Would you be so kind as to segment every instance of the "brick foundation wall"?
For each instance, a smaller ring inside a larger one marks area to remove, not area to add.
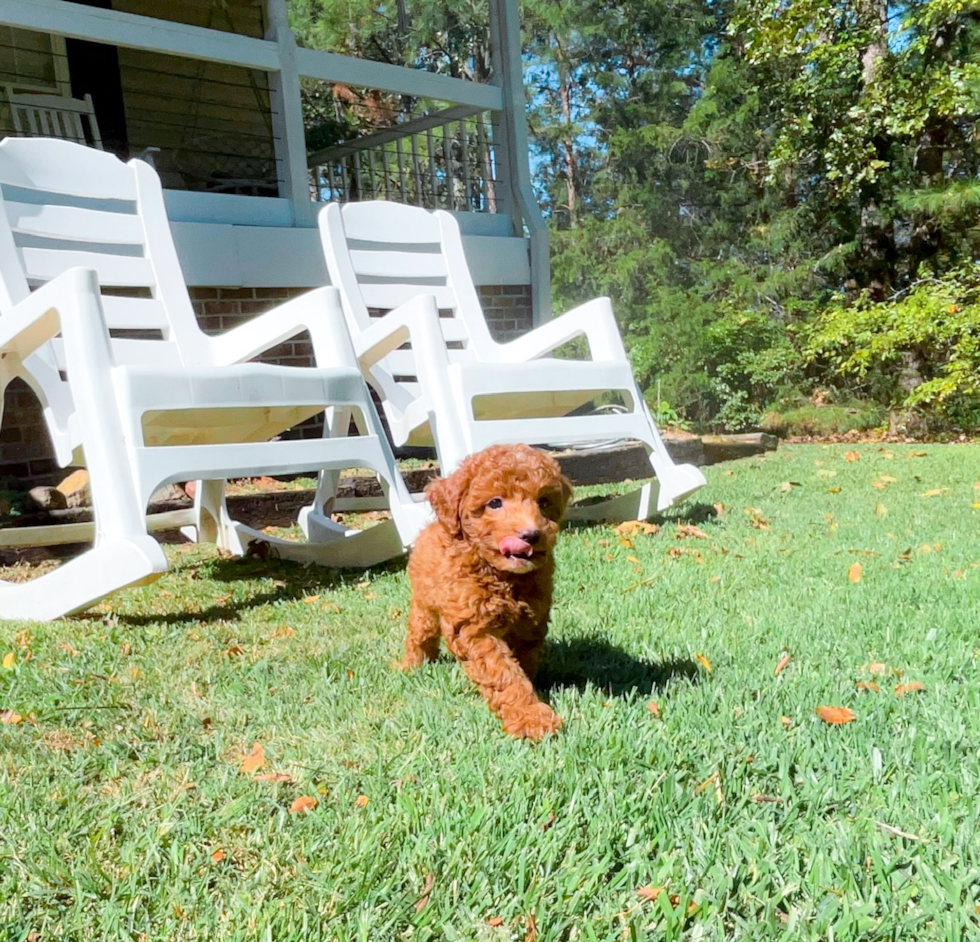
[[[18,380],[10,384],[4,397],[3,419],[0,428],[0,478],[14,479],[19,486],[56,483],[67,473],[54,462],[40,403],[26,384]],[[190,296],[202,330],[209,334],[221,333],[309,290],[289,288],[189,288]],[[532,323],[530,286],[486,286],[478,289],[491,335],[499,341],[508,341],[530,330]],[[294,366],[306,366],[312,363],[312,351],[308,337],[301,335],[275,347],[261,357],[262,361]],[[290,432],[301,437],[311,437],[320,435],[319,420],[311,420]]]

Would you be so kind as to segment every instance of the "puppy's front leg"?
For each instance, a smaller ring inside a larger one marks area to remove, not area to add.
[[[540,627],[536,626],[532,628],[525,625],[518,631],[505,636],[505,640],[528,678],[533,682],[538,672],[543,651],[547,625]]]
[[[539,740],[561,728],[562,720],[549,706],[538,699],[533,686],[514,654],[505,642],[494,634],[483,632],[472,633],[464,631],[454,637],[452,649],[473,682],[477,684],[490,709],[500,716],[505,732],[515,737]]]
[[[428,661],[434,661],[438,655],[440,632],[440,622],[438,613],[423,606],[413,596],[408,622],[408,629],[405,641],[405,656],[398,666],[403,670],[410,670],[420,666]]]

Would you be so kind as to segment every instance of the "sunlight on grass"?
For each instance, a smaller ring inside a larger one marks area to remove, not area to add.
[[[168,547],[174,568],[153,586],[123,592],[86,615],[49,625],[9,623],[3,630],[0,716],[0,923],[3,939],[36,939],[525,940],[533,921],[539,942],[579,939],[959,939],[978,934],[977,788],[980,777],[980,690],[975,605],[980,578],[976,446],[788,446],[769,456],[708,468],[708,486],[651,532],[574,528],[561,536],[553,627],[541,685],[566,722],[564,733],[535,747],[505,737],[456,664],[447,657],[409,676],[396,672],[410,593],[402,561],[365,573],[339,573],[219,556],[208,547]],[[823,721],[818,707],[853,710],[852,722]]]

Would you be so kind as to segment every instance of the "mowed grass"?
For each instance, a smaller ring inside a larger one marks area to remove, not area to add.
[[[775,455],[712,467],[698,501],[667,517],[659,533],[622,538],[611,526],[570,530],[560,538],[558,586],[543,687],[567,723],[563,734],[536,746],[506,738],[456,664],[447,658],[408,676],[390,667],[400,651],[410,594],[403,563],[353,575],[217,556],[210,548],[171,547],[173,570],[153,586],[121,593],[94,613],[50,625],[4,625],[0,705],[25,719],[0,726],[0,938],[24,940],[382,940],[965,939],[980,933],[978,590],[980,586],[980,448],[973,446],[784,446]],[[818,705],[850,707],[857,720],[833,727],[814,715]],[[247,775],[240,763],[260,743],[266,764]],[[301,795],[318,800],[309,814],[289,810]],[[898,697],[895,685],[916,681],[925,689]],[[683,523],[695,523],[706,537],[678,535]],[[642,887],[663,888],[654,902],[637,896]]]

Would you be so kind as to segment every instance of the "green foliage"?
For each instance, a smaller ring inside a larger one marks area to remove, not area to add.
[[[865,293],[854,300],[838,299],[821,312],[807,329],[803,352],[810,362],[826,365],[840,377],[854,377],[869,384],[880,395],[887,395],[892,405],[963,416],[975,412],[980,396],[980,274],[973,265],[917,282],[908,292],[893,300],[874,302]],[[903,371],[915,369],[917,382],[902,384]]]
[[[966,0],[888,5],[882,0],[735,0],[719,4],[646,0],[619,14],[579,2],[574,22],[555,14],[550,35],[571,42],[579,55],[570,83],[577,109],[563,128],[577,150],[577,212],[564,211],[570,177],[561,154],[543,131],[533,137],[540,147],[538,175],[555,229],[554,294],[560,308],[600,293],[612,296],[640,382],[649,390],[655,382],[690,419],[738,428],[753,425],[776,400],[817,383],[841,385],[842,394],[854,380],[819,358],[799,359],[795,330],[827,305],[882,302],[916,283],[926,269],[940,276],[974,259],[980,251],[980,229],[976,225],[980,145],[974,129],[980,113],[980,18]],[[927,385],[911,402],[951,401],[949,384],[964,386],[964,375]],[[889,375],[867,373],[860,392],[889,399]],[[553,98],[531,95],[532,109],[562,123]],[[926,338],[925,360],[945,360],[942,337]],[[732,317],[748,317],[752,330],[732,333]],[[543,117],[531,129],[549,126]]]
[[[785,326],[766,314],[750,310],[742,312],[728,312],[707,329],[708,357],[706,364],[718,402],[718,408],[714,420],[726,428],[737,431],[759,426],[765,406],[799,384],[802,378],[800,355],[791,342],[792,335]]]

